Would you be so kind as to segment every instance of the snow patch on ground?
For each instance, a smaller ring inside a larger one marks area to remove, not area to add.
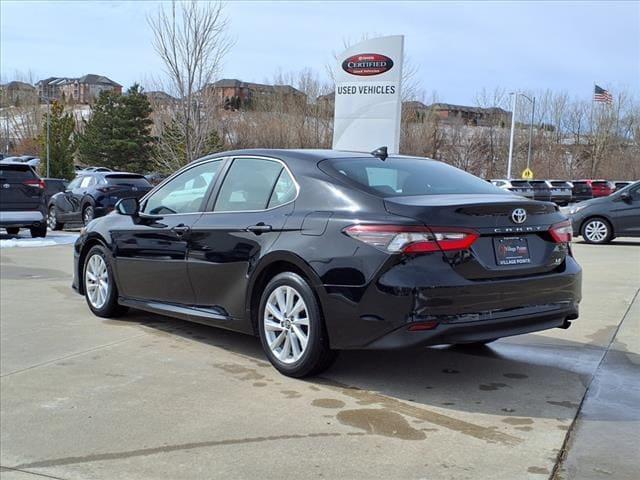
[[[5,248],[11,248],[18,247],[22,248],[51,246],[73,244],[78,236],[77,234],[64,232],[65,233],[53,233],[49,232],[47,237],[43,238],[34,238],[19,236],[11,236],[0,234],[0,249]]]

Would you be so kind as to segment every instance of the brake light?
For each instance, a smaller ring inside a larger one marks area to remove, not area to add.
[[[118,187],[109,186],[107,187],[100,187],[96,189],[102,193],[107,193],[116,189]]]
[[[573,234],[572,226],[570,221],[567,220],[551,226],[549,232],[556,243],[567,243],[571,242]]]
[[[357,240],[361,241],[381,250],[391,253],[424,253],[440,251],[452,251],[468,249],[480,235],[476,232],[465,229],[445,227],[410,226],[390,225],[353,225],[344,229],[344,233]]]
[[[46,186],[44,180],[40,179],[31,179],[23,181],[23,184],[29,186],[42,189],[45,189]]]

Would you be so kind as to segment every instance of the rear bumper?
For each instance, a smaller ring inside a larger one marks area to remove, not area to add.
[[[44,214],[38,210],[33,210],[31,211],[4,211],[0,212],[0,227],[28,227],[41,225],[44,221]]]
[[[367,287],[325,287],[327,294],[322,300],[324,314],[331,345],[338,349],[385,349],[442,344],[475,342],[558,327],[578,317],[581,294],[581,268],[572,257],[567,257],[565,262],[554,272],[524,277],[499,278],[479,281],[466,280],[438,258],[425,256],[391,267]],[[409,329],[429,323],[432,328],[413,332]]]

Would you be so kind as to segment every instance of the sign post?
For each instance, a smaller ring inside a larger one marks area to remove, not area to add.
[[[401,106],[401,88],[404,36],[390,36],[366,40],[350,47],[339,56],[336,75],[333,149],[369,152],[380,146],[386,146],[390,154],[399,152]]]

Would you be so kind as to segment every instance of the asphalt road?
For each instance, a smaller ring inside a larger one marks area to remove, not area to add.
[[[3,248],[0,252],[0,478],[5,479],[92,479],[333,478],[450,479],[639,478],[640,420],[640,241],[629,240],[606,246],[575,245],[575,255],[584,267],[584,297],[580,317],[569,330],[556,330],[503,339],[485,348],[442,347],[400,352],[343,352],[335,366],[320,378],[303,381],[282,377],[267,362],[255,338],[139,312],[117,320],[103,320],[91,315],[83,299],[70,290],[72,254],[70,245],[27,248]]]

